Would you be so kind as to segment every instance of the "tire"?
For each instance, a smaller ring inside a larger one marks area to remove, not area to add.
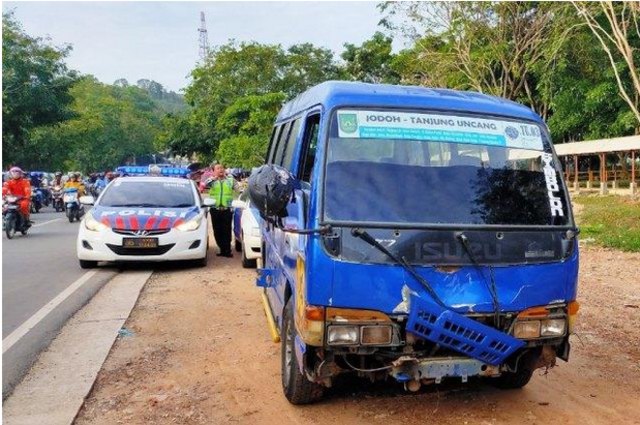
[[[5,232],[8,239],[12,239],[16,232],[16,220],[15,216],[12,215],[5,219]]]
[[[82,269],[91,269],[97,267],[97,261],[81,260],[79,260],[79,264]]]
[[[293,299],[291,297],[286,305],[281,334],[281,370],[283,391],[285,396],[289,402],[295,405],[300,405],[313,403],[321,398],[324,391],[324,387],[310,381],[300,372],[295,355],[295,339],[296,333],[294,319]]]
[[[242,243],[240,241],[236,240],[235,243],[235,248],[236,252],[242,252]]]
[[[528,384],[533,374],[533,369],[526,367],[520,367],[517,372],[503,372],[499,377],[492,380],[493,384],[497,387],[501,389],[518,389],[523,387]]]
[[[35,213],[39,213],[39,212],[42,207],[42,205],[36,203],[34,207],[35,211]]]
[[[257,267],[257,263],[256,259],[247,259],[246,256],[246,251],[242,249],[242,255],[241,253],[242,259],[242,264],[243,268],[255,268]]]

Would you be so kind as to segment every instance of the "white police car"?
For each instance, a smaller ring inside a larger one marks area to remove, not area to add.
[[[77,254],[81,268],[91,268],[97,266],[97,262],[193,260],[202,266],[206,265],[208,241],[208,220],[207,207],[212,206],[214,200],[208,199],[202,200],[194,183],[187,179],[164,177],[125,177],[116,179],[105,188],[94,205],[81,222],[77,240]],[[86,196],[79,200],[86,205],[93,205],[94,197]]]

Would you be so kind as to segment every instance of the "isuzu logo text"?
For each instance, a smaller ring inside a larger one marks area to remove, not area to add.
[[[560,189],[557,178],[557,174],[555,169],[552,165],[553,157],[550,153],[543,153],[542,156],[543,168],[551,211],[552,216],[564,216],[563,206],[560,198],[555,194],[561,190]]]
[[[468,254],[460,243],[436,242],[426,242],[424,243],[417,243],[414,245],[415,249],[415,260],[422,260],[431,261],[442,260],[454,260],[461,259]],[[475,243],[469,243],[470,251],[476,256],[484,260],[498,260],[502,258],[501,246],[497,244]]]

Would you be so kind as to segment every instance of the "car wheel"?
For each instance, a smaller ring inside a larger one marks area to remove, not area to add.
[[[295,341],[296,331],[294,321],[294,313],[293,298],[290,298],[286,305],[285,310],[281,334],[281,363],[282,385],[285,396],[289,402],[295,405],[309,404],[319,400],[322,396],[324,391],[324,387],[308,380],[305,375],[301,372],[298,366],[295,353]]]
[[[241,257],[242,255],[242,264],[243,268],[256,268],[257,266],[257,260],[255,259],[249,259],[245,256],[247,251],[246,247],[243,247]]]
[[[97,261],[81,260],[79,260],[80,267],[83,269],[91,269],[97,267]]]

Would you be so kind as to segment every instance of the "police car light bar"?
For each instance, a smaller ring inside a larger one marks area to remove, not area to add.
[[[131,176],[146,176],[151,175],[150,170],[150,166],[121,166],[116,168],[116,172]],[[186,177],[190,172],[190,170],[186,168],[176,167],[161,167],[160,170],[160,175],[170,177]]]

